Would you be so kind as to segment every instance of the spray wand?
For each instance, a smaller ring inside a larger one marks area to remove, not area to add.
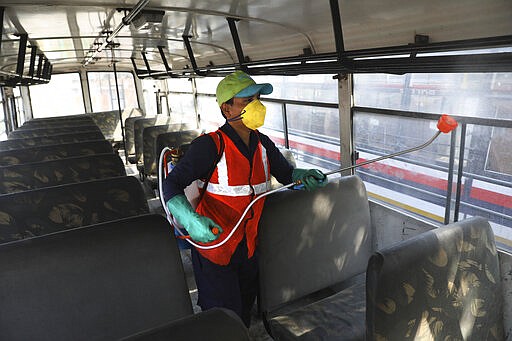
[[[326,176],[357,168],[365,165],[401,155],[419,150],[424,148],[431,144],[441,133],[448,133],[454,130],[458,125],[455,119],[443,113],[438,121],[437,126],[438,130],[431,139],[420,145],[401,151],[373,159],[336,170],[324,173]],[[255,198],[250,202],[234,227],[226,238],[222,241],[216,244],[207,246],[198,244],[192,241],[190,237],[182,234],[179,228],[176,229],[186,241],[197,248],[206,250],[216,248],[221,246],[228,241],[238,228],[251,207],[259,200],[276,192],[301,184],[301,182],[297,181],[264,193]],[[168,148],[164,148],[160,154],[159,171],[159,181],[160,199],[164,208],[168,220],[172,226],[177,227],[163,200],[161,171],[162,169],[162,159],[165,152],[171,150]],[[217,235],[220,231],[215,227],[212,228],[212,233]]]

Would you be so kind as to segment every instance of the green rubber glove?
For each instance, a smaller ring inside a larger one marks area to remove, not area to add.
[[[304,186],[307,191],[311,191],[317,188],[324,187],[327,183],[326,179],[326,175],[321,172],[320,170],[316,169],[301,169],[295,168],[292,173],[292,180],[295,182],[300,181]]]
[[[177,195],[167,201],[166,205],[170,212],[176,219],[187,231],[193,240],[204,243],[211,242],[217,239],[222,232],[222,228],[215,223],[212,219],[201,215],[195,212],[185,195]],[[216,226],[220,232],[218,234],[214,234],[211,229]]]

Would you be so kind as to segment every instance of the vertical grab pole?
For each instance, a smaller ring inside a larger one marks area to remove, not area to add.
[[[117,73],[116,63],[117,62],[113,61],[113,66],[114,74],[116,89],[118,106],[119,116],[121,128],[122,137],[123,141],[123,148],[125,151],[125,163],[128,164],[128,155],[126,154],[126,150],[125,148],[126,144],[125,139],[124,126],[122,116],[122,112],[120,98],[119,87]]]

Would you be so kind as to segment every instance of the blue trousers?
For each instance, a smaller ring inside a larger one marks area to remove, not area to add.
[[[221,307],[230,309],[236,313],[248,328],[250,325],[250,313],[255,301],[258,290],[258,258],[256,254],[248,260],[247,255],[247,247],[245,237],[240,243],[234,253],[229,264],[225,266],[215,264],[202,256],[199,253],[193,246],[191,250],[192,261],[196,284],[198,289],[198,304],[203,311],[214,307]]]

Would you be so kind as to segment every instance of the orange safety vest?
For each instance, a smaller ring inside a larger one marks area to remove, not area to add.
[[[251,162],[240,152],[232,140],[223,131],[219,130],[209,134],[215,142],[219,151],[220,144],[218,132],[222,135],[225,144],[224,151],[210,179],[203,197],[196,210],[200,214],[210,218],[222,228],[223,232],[216,241],[203,245],[212,245],[223,241],[230,233],[251,201],[258,195],[268,191],[271,183],[270,172],[270,165],[267,159],[266,151],[260,140]],[[248,259],[253,256],[255,250],[259,222],[263,208],[265,197],[253,205],[232,237],[222,246],[208,250],[198,249],[200,254],[214,263],[221,265],[227,265],[241,240],[246,236],[248,255]],[[204,180],[197,180],[198,187],[201,191],[204,185]]]

